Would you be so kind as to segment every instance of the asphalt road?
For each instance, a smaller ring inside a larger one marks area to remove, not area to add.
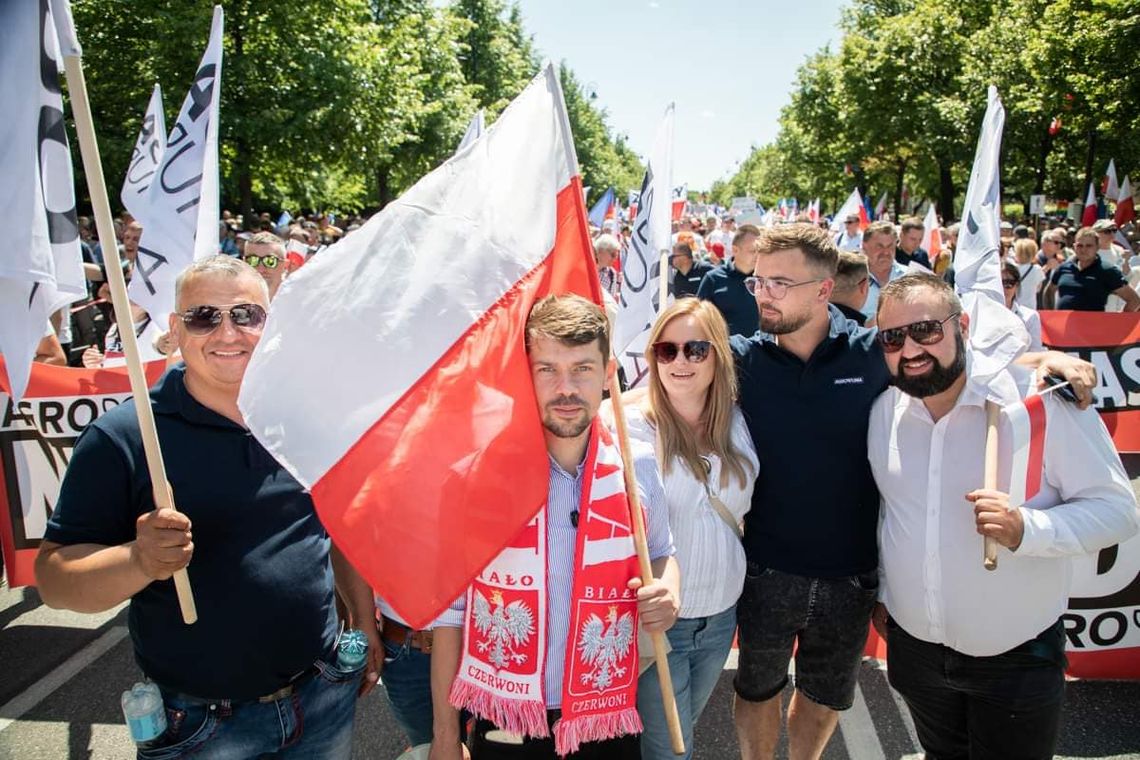
[[[0,760],[113,759],[135,757],[119,708],[119,694],[140,677],[130,651],[123,609],[95,616],[50,610],[41,603],[35,589],[12,589],[0,586]],[[1068,685],[1058,758],[1140,758],[1140,682],[1073,681]],[[889,687],[881,663],[869,659],[862,664],[855,707],[842,715],[840,728],[824,753],[825,760],[894,760],[921,757],[906,711]],[[730,660],[696,731],[694,757],[703,760],[739,757],[731,712],[734,659]],[[400,754],[407,744],[388,710],[380,690],[358,703],[353,758],[387,760]],[[1125,459],[1135,489],[1140,481],[1140,456]]]

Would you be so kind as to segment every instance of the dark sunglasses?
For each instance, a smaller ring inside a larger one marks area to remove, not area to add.
[[[927,346],[936,344],[941,341],[944,335],[944,324],[949,321],[958,317],[959,313],[955,312],[943,320],[925,320],[894,328],[879,330],[877,339],[885,353],[894,353],[902,349],[908,336],[919,345]]]
[[[254,255],[248,255],[244,257],[246,263],[255,268],[260,264],[269,269],[275,269],[282,262],[282,258],[275,255],[266,255],[262,256]]]
[[[266,310],[258,304],[246,303],[235,305],[225,309],[210,305],[200,305],[187,310],[180,315],[189,334],[197,336],[204,336],[213,332],[222,322],[225,314],[228,314],[231,321],[234,326],[247,332],[259,333],[263,328],[266,318]]]
[[[1019,281],[1012,279],[1005,279],[1003,278],[1002,282],[1004,288],[1014,288],[1019,285]]]
[[[657,362],[661,364],[671,364],[682,352],[689,363],[701,363],[709,356],[711,348],[710,340],[692,340],[681,344],[669,342],[657,342],[652,345],[654,356]]]

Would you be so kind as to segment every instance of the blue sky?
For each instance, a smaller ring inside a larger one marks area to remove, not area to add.
[[[565,59],[583,84],[592,86],[613,130],[628,136],[631,147],[644,157],[651,145],[659,118],[670,101],[676,102],[674,184],[688,183],[691,189],[706,189],[716,179],[729,177],[754,146],[769,142],[777,136],[779,111],[788,101],[796,69],[810,55],[829,42],[834,46],[842,38],[837,27],[844,0],[797,0],[776,3],[769,0],[718,0],[714,3],[691,0],[518,0],[526,27],[541,55],[557,62]]]

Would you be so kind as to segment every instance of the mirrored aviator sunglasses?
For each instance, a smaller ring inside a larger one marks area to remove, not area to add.
[[[954,313],[942,320],[925,320],[916,322],[896,328],[880,329],[876,337],[885,353],[894,353],[900,351],[903,347],[908,336],[916,343],[925,346],[937,344],[944,336],[944,324],[959,316],[959,313]]]
[[[196,306],[182,313],[181,318],[189,334],[200,337],[210,334],[220,325],[227,313],[234,327],[252,333],[260,333],[266,321],[266,310],[258,304],[247,303],[237,304],[226,309],[210,305]]]
[[[654,343],[652,347],[655,359],[660,364],[671,364],[682,352],[689,363],[699,363],[707,359],[711,351],[711,342],[706,340],[693,340],[680,344],[662,341]]]
[[[247,255],[244,259],[246,263],[255,268],[261,265],[268,269],[275,269],[283,259],[275,255],[257,256],[259,255]]]

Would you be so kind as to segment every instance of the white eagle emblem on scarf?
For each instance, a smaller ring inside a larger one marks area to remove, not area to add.
[[[490,663],[499,668],[506,667],[510,661],[520,665],[526,661],[527,655],[516,651],[516,647],[523,647],[535,632],[534,615],[524,602],[517,600],[505,605],[500,590],[492,590],[490,602],[477,590],[474,594],[474,626],[485,639],[477,643],[478,651],[487,655]]]
[[[628,612],[618,617],[616,606],[611,606],[604,620],[594,613],[583,623],[581,639],[578,646],[582,663],[594,668],[581,675],[582,684],[588,684],[600,691],[607,689],[613,684],[614,679],[623,677],[628,669],[617,665],[629,655],[634,636],[633,615]]]

